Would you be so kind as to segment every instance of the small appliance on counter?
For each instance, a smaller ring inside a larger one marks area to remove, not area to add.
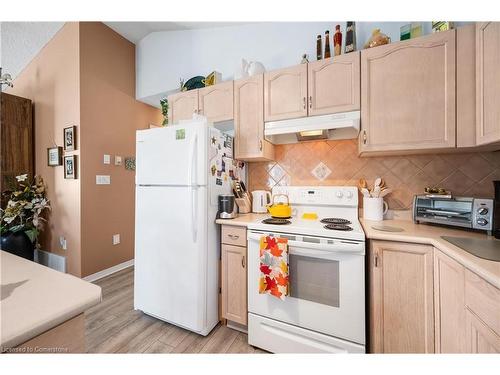
[[[495,191],[493,219],[493,234],[495,238],[500,239],[500,180],[495,180],[497,181],[493,181]]]
[[[291,209],[289,198],[287,194],[274,194],[272,197],[272,204],[268,205],[268,211],[273,218],[280,219],[289,219],[292,215],[292,207]],[[287,202],[276,202],[276,198],[284,197]]]
[[[235,200],[235,196],[227,194],[225,195],[218,195],[218,207],[217,218],[226,219],[232,219],[238,216],[237,212],[237,208]]]
[[[272,198],[271,194],[269,191],[261,190],[254,190],[256,191],[252,191],[252,212],[255,213],[266,213],[268,212],[267,207],[271,202]]]
[[[493,199],[481,199],[470,197],[454,197],[434,195],[415,195],[413,205],[413,220],[417,223],[424,222],[487,231],[490,235],[493,228]]]

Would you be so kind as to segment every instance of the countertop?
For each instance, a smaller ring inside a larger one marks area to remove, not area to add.
[[[500,289],[500,262],[495,262],[477,257],[454,245],[441,238],[441,236],[471,237],[481,239],[487,239],[487,234],[424,224],[416,224],[408,220],[398,220],[370,221],[361,218],[360,221],[364,229],[365,235],[368,240],[381,240],[405,242],[427,244],[432,245],[461,264],[486,280],[496,287]],[[261,220],[269,215],[264,214],[240,214],[236,219],[220,219],[216,220],[217,224],[240,226],[246,227],[250,222]],[[403,232],[386,232],[373,229],[372,226],[380,226],[382,225],[402,228]]]
[[[14,347],[80,314],[101,301],[101,288],[71,275],[59,272],[39,264],[0,250],[0,263],[1,269],[0,280],[1,288],[0,313],[1,319],[0,346],[6,348]]]
[[[262,220],[270,216],[268,215],[270,214],[262,214],[251,213],[247,214],[239,214],[239,216],[233,219],[216,219],[215,223],[220,224],[247,227],[249,223]]]

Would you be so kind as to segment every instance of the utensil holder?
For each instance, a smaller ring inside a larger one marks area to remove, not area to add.
[[[386,214],[388,210],[388,206],[386,202],[382,198],[378,197],[374,198],[375,197],[363,197],[363,218],[366,220],[378,221],[382,221],[384,214]]]

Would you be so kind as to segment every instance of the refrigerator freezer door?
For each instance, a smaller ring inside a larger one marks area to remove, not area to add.
[[[194,121],[185,124],[137,131],[136,136],[136,185],[163,185],[176,186],[207,185],[207,135],[208,129],[206,121],[198,120]]]
[[[207,327],[213,323],[207,321],[207,300],[211,298],[217,300],[216,290],[208,296],[206,283],[207,261],[207,210],[206,187],[183,187],[137,186],[136,195],[135,279],[134,307],[148,314],[199,333],[206,334],[213,327]],[[215,302],[211,304],[217,308]]]

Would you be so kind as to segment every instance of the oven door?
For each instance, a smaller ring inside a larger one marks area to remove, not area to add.
[[[248,312],[361,344],[365,344],[364,242],[311,238],[295,240],[288,240],[290,293],[284,301],[267,294],[259,294],[260,263],[259,258],[259,240],[268,233],[262,232],[248,231]],[[291,237],[284,234],[272,233],[277,237]]]

